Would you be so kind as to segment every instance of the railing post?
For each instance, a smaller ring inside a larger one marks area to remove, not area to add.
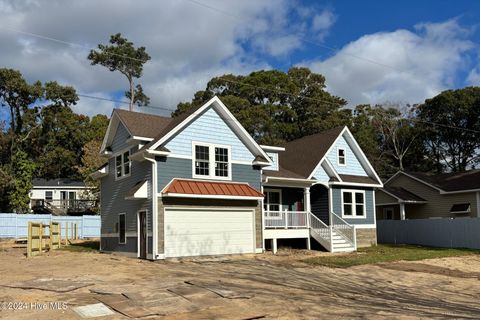
[[[306,222],[307,228],[310,228],[310,212],[306,211]]]
[[[331,248],[330,252],[333,252],[333,240],[332,225],[329,226],[330,230],[330,248]]]
[[[285,229],[288,229],[288,213],[286,208],[284,212],[285,222]]]
[[[353,225],[353,234],[354,248],[355,252],[357,250],[357,246],[356,231],[356,227],[357,226]]]

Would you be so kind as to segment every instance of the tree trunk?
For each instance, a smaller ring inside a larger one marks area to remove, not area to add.
[[[134,103],[135,93],[133,79],[131,78],[129,78],[130,90],[130,96],[129,111],[133,111],[133,107]]]

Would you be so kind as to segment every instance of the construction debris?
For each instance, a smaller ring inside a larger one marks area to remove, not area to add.
[[[239,289],[232,289],[230,285],[226,283],[219,280],[210,282],[194,280],[185,281],[187,284],[203,288],[215,293],[223,298],[232,299],[250,299],[255,295],[251,292],[246,291]]]
[[[82,288],[88,286],[93,285],[93,283],[82,282],[65,279],[41,278],[37,279],[9,284],[0,285],[4,287],[27,289],[35,289],[39,290],[50,291],[60,293],[68,292]]]
[[[75,307],[73,309],[80,317],[85,318],[91,318],[105,316],[114,315],[115,313],[102,303],[95,303],[97,304],[92,304],[83,306]]]

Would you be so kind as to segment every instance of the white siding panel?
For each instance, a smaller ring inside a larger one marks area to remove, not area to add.
[[[340,174],[344,174],[362,176],[368,176],[368,175],[363,167],[353,152],[351,148],[342,135],[337,141],[337,142],[330,151],[327,157],[330,162],[336,171],[336,172]],[[337,156],[337,152],[338,148],[345,149],[346,159],[346,165],[342,166],[338,165]]]
[[[231,147],[232,160],[237,161],[253,161],[254,157],[252,154],[239,138],[218,114],[214,109],[210,108],[170,140],[165,146],[174,154],[188,156],[192,156],[192,141],[216,144],[230,145]]]
[[[167,209],[165,211],[165,257],[181,257],[190,256],[255,253],[254,230],[253,210],[239,210],[187,209]]]

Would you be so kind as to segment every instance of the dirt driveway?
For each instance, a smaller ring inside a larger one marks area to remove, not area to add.
[[[134,317],[173,319],[253,319],[257,318],[278,319],[363,318],[369,319],[460,318],[479,319],[480,315],[479,295],[480,291],[480,255],[380,265],[359,266],[346,269],[333,269],[303,264],[300,260],[312,254],[302,251],[284,252],[277,256],[271,254],[213,259],[202,259],[183,261],[151,262],[105,254],[58,251],[28,259],[23,256],[24,249],[5,247],[0,250],[0,302],[18,302],[25,303],[23,310],[0,310],[0,318],[11,319],[82,319],[73,309],[78,306],[103,303],[114,310],[114,314],[94,319],[128,319]],[[64,308],[53,308],[48,302],[66,303]],[[29,284],[38,289],[22,289],[17,287]],[[50,283],[50,288],[41,286]]]

